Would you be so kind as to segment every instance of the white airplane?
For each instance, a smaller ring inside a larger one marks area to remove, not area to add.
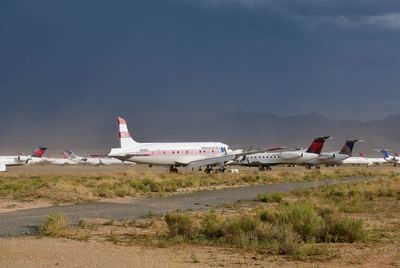
[[[370,166],[374,164],[375,163],[363,154],[360,154],[360,156],[352,156],[348,158],[343,160],[341,163],[341,164],[360,165],[365,165]]]
[[[187,142],[165,143],[140,143],[133,140],[128,130],[126,121],[122,118],[118,117],[119,130],[120,148],[112,148],[108,156],[116,158],[122,161],[128,161],[140,164],[146,164],[151,167],[152,165],[167,166],[171,172],[178,172],[177,167],[197,168],[206,167],[205,172],[211,172],[216,165],[222,173],[226,164],[247,155],[257,153],[262,151],[245,152],[242,150],[231,150],[228,145],[218,142]],[[266,151],[281,149],[281,148],[263,150]]]
[[[66,153],[60,153],[65,157],[61,158],[45,157],[43,158],[43,162],[46,163],[54,165],[74,165],[78,164],[78,162],[70,160],[65,154]]]
[[[270,169],[271,166],[276,165],[288,164],[293,165],[303,165],[312,160],[318,157],[322,150],[323,146],[325,142],[329,137],[319,137],[314,139],[314,140],[307,150],[303,150],[287,151],[275,153],[260,153],[247,156],[242,159],[234,164],[259,167],[259,171],[260,170]]]
[[[396,164],[400,164],[400,156],[396,155],[397,156],[393,156],[388,153],[387,149],[382,149],[379,151],[383,154],[383,158],[389,163],[393,163],[395,167],[396,166],[398,165]]]
[[[378,165],[388,162],[383,158],[373,158],[367,157],[363,154],[360,154],[360,156],[353,156],[343,160],[341,164],[360,165],[365,165],[370,166],[376,164],[374,165]]]
[[[6,156],[0,156],[0,172],[5,172],[7,168],[7,166],[19,166],[32,163],[37,163],[43,161],[42,157],[48,147],[40,146],[38,148],[33,151],[31,155]]]
[[[322,153],[316,158],[310,161],[309,160],[306,167],[311,168],[311,166],[316,166],[317,169],[322,165],[332,166],[340,164],[342,161],[350,157],[351,156],[354,145],[357,141],[362,141],[360,140],[347,140],[345,144],[340,151],[332,152],[326,152]]]
[[[64,152],[65,157],[69,160],[78,164],[100,165],[124,164],[135,164],[131,162],[128,162],[124,163],[124,162],[118,159],[107,156],[101,155],[97,155],[90,157],[82,157],[77,155],[71,151],[69,150],[68,150]]]

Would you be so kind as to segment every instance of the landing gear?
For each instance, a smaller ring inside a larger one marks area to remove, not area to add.
[[[268,171],[272,170],[270,166],[259,166],[258,169],[260,171]]]
[[[169,170],[170,173],[178,173],[178,169],[174,166],[171,166]]]
[[[210,166],[207,166],[204,170],[204,171],[206,174],[213,173],[224,173],[225,171],[225,167],[221,167],[216,169],[214,169]]]
[[[222,167],[216,170],[216,171],[220,173],[224,173],[225,171],[225,169],[226,168]]]
[[[213,172],[213,169],[208,167],[205,169],[204,168],[204,172],[207,174],[208,174]]]

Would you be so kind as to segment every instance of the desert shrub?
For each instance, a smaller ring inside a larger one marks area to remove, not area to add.
[[[47,218],[39,227],[39,234],[46,236],[57,237],[62,237],[66,235],[70,228],[68,222],[67,218],[61,213],[55,213],[53,214],[49,214]]]
[[[339,218],[332,216],[326,218],[326,224],[324,229],[321,233],[321,241],[326,242],[347,242],[351,243],[363,240],[366,236],[366,232],[364,228],[362,220],[358,219],[344,218]]]
[[[201,223],[201,234],[210,239],[215,239],[219,238],[223,236],[222,226],[222,222],[214,211],[210,211],[205,217]]]
[[[331,209],[317,209],[309,203],[299,202],[289,205],[285,205],[275,209],[270,209],[262,211],[258,215],[261,221],[268,222],[275,226],[291,225],[293,229],[300,237],[302,241],[307,243],[312,242],[354,242],[364,239],[365,235],[365,231],[362,221],[349,218],[344,218],[340,217]]]
[[[274,202],[278,202],[278,203],[282,201],[283,199],[283,194],[278,192],[273,192],[275,193],[264,193],[258,194],[257,199],[259,201],[267,203]]]
[[[257,229],[258,230],[260,225],[260,221],[258,218],[251,215],[244,215],[244,216],[232,218],[226,221],[222,227],[222,232],[224,237],[224,241],[239,247],[244,247],[253,246],[257,245],[259,241]]]
[[[279,235],[277,240],[278,244],[278,253],[282,255],[294,255],[299,249],[301,240],[298,234],[294,232],[293,228],[292,227],[288,225],[284,225],[279,228]]]
[[[267,210],[259,214],[260,219],[264,221],[269,222],[275,225],[292,225],[294,231],[300,235],[303,241],[308,242],[315,242],[324,225],[323,218],[317,213],[312,205],[303,202],[299,202],[294,204],[281,206],[276,210]]]
[[[197,229],[192,220],[188,215],[178,212],[173,212],[175,213],[170,213],[165,215],[165,220],[168,226],[169,234],[172,237],[180,236],[186,239],[191,239],[196,237],[197,233]]]

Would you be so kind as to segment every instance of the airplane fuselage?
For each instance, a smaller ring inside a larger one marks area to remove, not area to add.
[[[308,162],[309,165],[334,165],[339,164],[346,159],[350,157],[350,155],[344,154],[342,154],[338,152],[331,152],[327,153],[322,153],[316,158],[309,161]]]
[[[269,166],[283,164],[304,164],[318,157],[318,154],[303,152],[305,151],[291,151],[293,152],[270,153],[261,153],[248,156],[244,159],[236,163],[240,165],[251,166]]]
[[[141,164],[155,165],[174,166],[180,166],[193,161],[206,159],[215,156],[220,156],[232,152],[226,144],[215,142],[193,142],[181,143],[141,143],[131,148],[115,148],[111,150],[109,156],[125,161],[129,161]]]
[[[16,166],[23,165],[26,163],[23,161],[21,161],[19,156],[0,156],[0,163],[5,165],[8,166]]]

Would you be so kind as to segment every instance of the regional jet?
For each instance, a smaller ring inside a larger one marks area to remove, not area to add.
[[[278,165],[286,164],[293,165],[305,165],[309,161],[316,159],[321,152],[324,144],[326,140],[331,137],[319,137],[314,139],[314,140],[307,150],[302,150],[286,151],[275,153],[260,153],[242,157],[243,158],[232,164],[236,164],[244,166],[252,166],[257,167],[262,170],[270,169],[271,166]]]
[[[169,167],[170,172],[178,172],[177,167],[200,168],[205,167],[205,172],[209,172],[213,171],[213,167],[218,167],[219,171],[223,172],[226,164],[247,155],[272,150],[281,149],[282,147],[259,151],[245,152],[242,150],[231,150],[228,145],[218,142],[187,142],[165,143],[140,143],[135,141],[131,136],[128,129],[126,121],[122,118],[118,117],[119,132],[120,148],[112,148],[108,156],[119,159],[122,161],[128,161],[140,164],[146,164],[150,166],[154,165],[165,166]]]
[[[347,140],[345,144],[340,151],[332,152],[328,152],[320,153],[318,157],[307,162],[307,163],[306,167],[311,168],[311,166],[316,166],[317,170],[322,164],[329,166],[333,166],[339,164],[344,160],[350,157],[352,153],[354,146],[354,144],[358,141],[362,141],[360,140]]]
[[[34,150],[31,155],[6,156],[0,156],[0,172],[4,172],[7,168],[5,167],[10,166],[19,166],[31,163],[37,163],[43,161],[42,155],[43,156],[47,148],[48,147],[42,146],[40,146]]]
[[[365,165],[370,166],[376,164],[374,165],[379,165],[388,162],[383,158],[375,158],[367,157],[363,154],[359,153],[361,154],[358,156],[350,157],[342,161],[341,164],[360,165]]]
[[[395,167],[396,166],[398,165],[396,164],[400,164],[400,156],[397,155],[393,156],[388,153],[387,149],[382,149],[379,151],[383,154],[383,158],[389,163],[393,163]]]

